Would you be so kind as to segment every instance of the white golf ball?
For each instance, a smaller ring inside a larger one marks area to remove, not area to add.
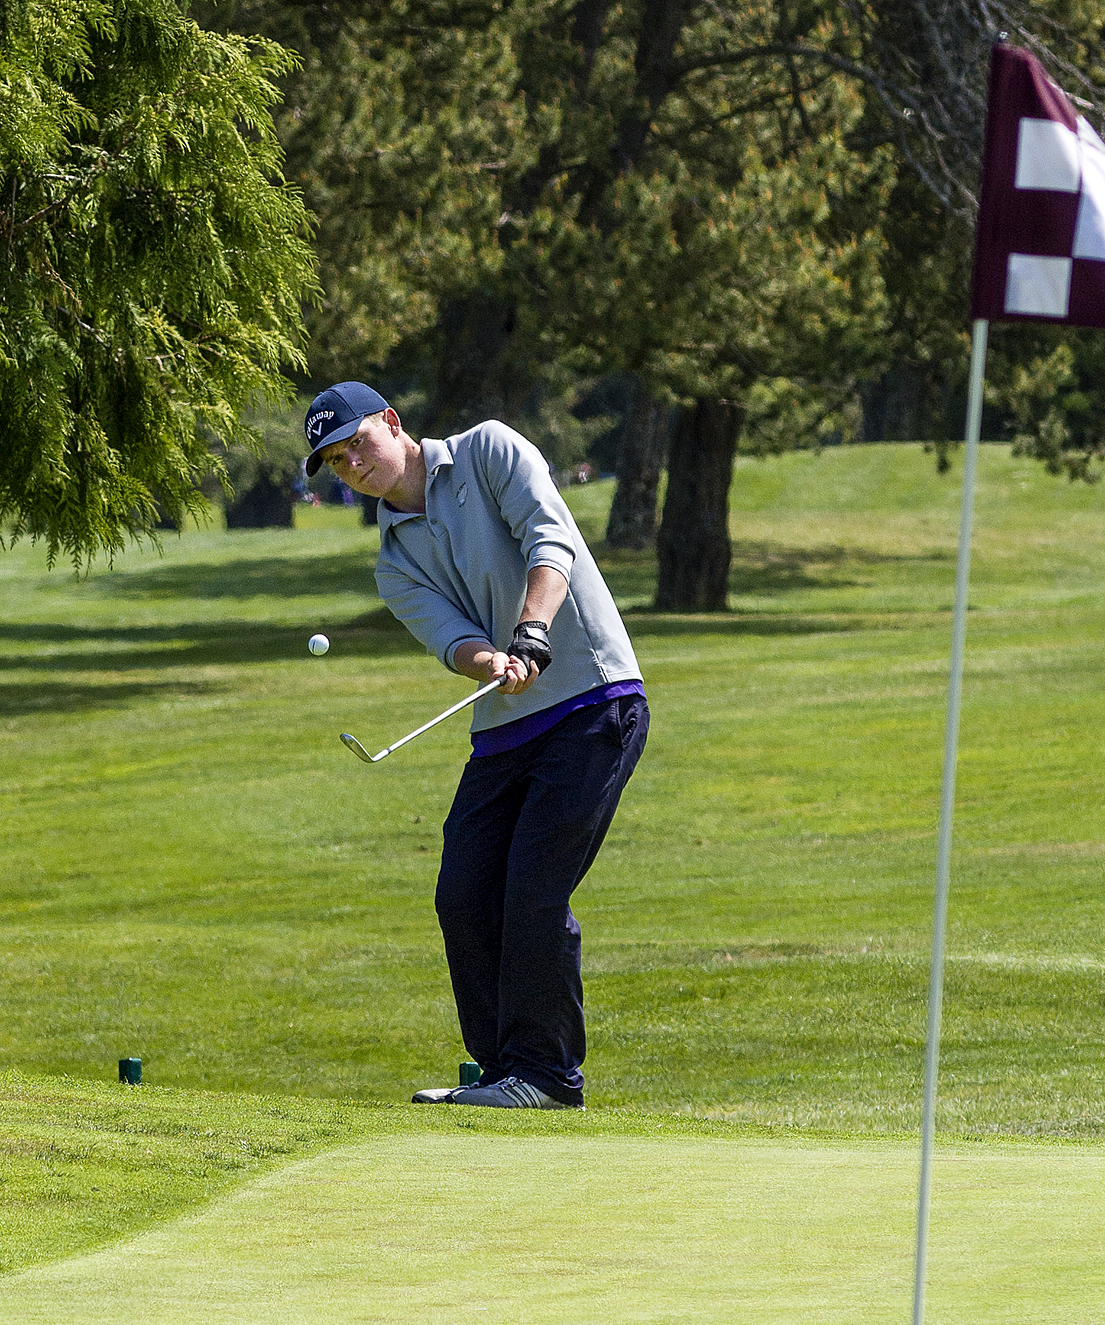
[[[309,651],[314,655],[319,656],[324,655],[329,649],[330,643],[327,637],[323,634],[315,634],[309,639],[308,644]]]

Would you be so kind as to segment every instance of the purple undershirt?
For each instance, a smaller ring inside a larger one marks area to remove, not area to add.
[[[566,700],[552,707],[495,727],[472,733],[473,759],[507,752],[545,733],[571,713],[584,707],[631,695],[644,695],[643,683],[638,680],[627,680],[603,685]]]

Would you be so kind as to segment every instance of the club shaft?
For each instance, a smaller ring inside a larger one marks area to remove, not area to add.
[[[450,707],[440,714],[396,741],[374,756],[374,760],[379,760],[476,701],[483,696],[502,687],[502,678],[485,685]]]

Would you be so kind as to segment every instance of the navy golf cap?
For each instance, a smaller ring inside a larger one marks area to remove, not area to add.
[[[363,417],[389,409],[388,402],[375,390],[361,382],[349,381],[335,385],[316,396],[307,413],[304,425],[309,454],[306,461],[306,474],[313,477],[323,463],[319,451],[331,443],[346,440],[357,432]]]

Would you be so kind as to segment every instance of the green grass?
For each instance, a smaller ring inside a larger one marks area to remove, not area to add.
[[[370,1107],[344,1102],[289,1097],[208,1093],[6,1073],[0,1075],[0,1274],[43,1259],[56,1259],[123,1236],[209,1200],[234,1185],[291,1159],[367,1131]]]
[[[285,1139],[316,1133],[326,1110],[357,1139],[284,1165],[187,1217],[113,1246],[0,1280],[0,1319],[27,1325],[83,1325],[133,1318],[165,1325],[197,1325],[201,1321],[319,1325],[328,1321],[445,1323],[496,1317],[541,1324],[568,1319],[591,1323],[757,1320],[778,1325],[843,1325],[904,1320],[909,1305],[916,1147],[899,1139],[755,1136],[731,1124],[615,1111],[543,1115],[394,1106],[343,1110],[322,1101],[225,1101],[180,1090],[85,1088],[65,1092],[72,1124],[114,1115],[121,1143],[151,1157],[131,1164],[137,1189],[156,1161],[213,1113],[219,1141],[203,1141],[225,1164],[227,1141],[269,1119]],[[1096,1316],[1105,1282],[1100,1251],[1100,1206],[1105,1156],[1083,1144],[992,1142],[944,1144],[935,1167],[930,1317],[950,1325],[1049,1320],[1077,1325]]]
[[[342,729],[382,745],[467,691],[382,615],[370,575],[377,536],[344,510],[305,509],[296,531],[190,532],[79,581],[22,546],[0,559],[0,759],[5,794],[0,1065],[107,1082],[120,1055],[139,1054],[155,1086],[270,1095],[328,1098],[399,1103],[417,1086],[452,1079],[462,1054],[431,901],[441,826],[467,746],[462,721],[442,726],[375,769],[352,760],[336,739]],[[775,1129],[900,1134],[918,1125],[936,815],[959,486],[916,447],[872,446],[737,463],[731,613],[686,618],[645,613],[655,568],[649,556],[611,555],[602,561],[634,635],[654,715],[649,748],[577,907],[584,928],[589,1023],[588,1104],[686,1113]],[[1100,1138],[1105,1132],[1105,837],[1101,825],[1102,638],[1105,619],[1105,489],[1071,487],[997,447],[983,448],[964,705],[939,1126],[960,1136]],[[602,483],[569,494],[588,536],[600,535],[610,486]],[[309,658],[305,639],[320,628],[334,641],[326,659]]]

